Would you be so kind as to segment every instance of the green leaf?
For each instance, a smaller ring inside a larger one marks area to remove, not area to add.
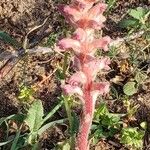
[[[129,127],[127,128],[123,128],[121,132],[121,137],[120,142],[126,145],[127,146],[129,146],[133,148],[134,149],[142,148],[143,143],[144,131],[140,130],[137,130],[137,128],[133,128]]]
[[[63,103],[62,99],[59,104],[57,106],[56,105],[52,111],[51,110],[49,114],[48,112],[48,115],[43,119],[43,123],[53,116],[58,110],[62,105]]]
[[[116,127],[117,126],[118,128],[121,122],[120,121],[120,116],[118,114],[114,114],[110,113],[110,114],[104,117],[102,121],[102,125],[104,125],[104,126],[109,128],[112,127]]]
[[[2,31],[0,31],[0,40],[4,41],[6,43],[10,44],[16,48],[20,48],[21,46],[21,44],[20,44],[13,38],[8,34]]]
[[[35,132],[38,131],[38,130],[41,126],[43,123],[43,115],[44,115],[42,103],[40,100],[35,100],[32,104],[28,111],[27,118],[26,116],[25,122],[29,127],[29,128],[31,132]]]
[[[38,135],[40,135],[44,132],[49,128],[55,125],[56,124],[60,124],[64,123],[67,119],[60,119],[62,120],[58,120],[48,123],[40,128],[38,131]]]
[[[95,117],[97,121],[101,116],[104,116],[108,114],[109,112],[105,103],[101,103],[97,110],[96,109],[95,116]]]
[[[68,141],[67,139],[66,141],[60,142],[59,142],[55,148],[57,150],[72,150],[69,142]]]
[[[5,145],[13,141],[14,140],[9,140],[5,142],[0,142],[0,147]]]
[[[70,143],[65,143],[63,146],[62,150],[70,150],[71,148],[69,144]]]
[[[138,26],[139,23],[140,22],[134,19],[124,19],[119,22],[119,27],[124,28],[133,27]]]
[[[39,143],[35,143],[32,147],[32,150],[40,150],[39,145]]]
[[[116,0],[107,0],[107,4],[108,4],[107,8],[107,12],[112,8],[114,8],[112,7],[116,4]]]
[[[20,132],[19,130],[16,134],[15,139],[14,139],[10,150],[18,150],[17,144],[19,139],[20,133]]]
[[[71,131],[72,129],[71,133],[73,134],[78,133],[79,127],[79,121],[77,116],[73,111],[72,114],[72,127]]]
[[[137,72],[135,77],[135,81],[136,80],[138,84],[140,84],[144,82],[146,80],[147,76],[145,73],[141,72]]]
[[[129,15],[136,19],[140,21],[143,17],[144,19],[144,15],[145,16],[147,11],[145,11],[147,10],[141,7],[139,7],[135,9],[131,9],[129,12]]]
[[[100,138],[105,137],[103,129],[101,126],[98,126],[96,131],[94,133],[94,138],[96,139],[94,139],[96,143],[95,144],[99,141]]]
[[[123,86],[123,90],[126,95],[130,96],[136,93],[137,92],[137,88],[135,87],[136,83],[134,82],[128,82]]]
[[[147,126],[147,122],[143,122],[139,124],[141,125],[140,126],[144,129],[146,130]]]
[[[64,80],[64,77],[63,72],[61,68],[58,68],[55,73],[56,73],[56,78],[57,76],[58,80]]]
[[[4,117],[0,118],[0,125],[1,127],[2,123],[8,120],[13,118],[15,115],[11,115],[7,117]]]

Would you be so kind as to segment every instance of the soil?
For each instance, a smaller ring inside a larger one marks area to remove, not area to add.
[[[21,105],[17,98],[19,93],[19,85],[23,82],[27,85],[34,87],[36,92],[35,97],[41,99],[43,103],[45,112],[49,112],[57,102],[57,98],[61,93],[60,84],[55,75],[55,71],[57,64],[62,62],[61,56],[56,54],[37,54],[27,57],[29,58],[20,60],[7,76],[0,84],[0,118],[14,114],[20,111]],[[29,47],[33,47],[36,45],[41,45],[45,44],[51,33],[59,32],[64,24],[61,21],[60,17],[56,8],[58,1],[46,0],[0,0],[0,30],[4,31],[8,33],[17,40],[22,43],[24,40],[25,35],[27,35],[29,31],[35,27],[40,25],[47,19],[45,24],[41,27],[29,34]],[[119,28],[117,24],[119,20],[123,17],[125,12],[130,8],[134,8],[140,6],[148,8],[150,4],[150,1],[146,0],[118,0],[116,5],[109,15],[104,32],[113,38],[125,36],[126,31]],[[150,105],[149,101],[150,93],[150,82],[146,80],[146,82],[139,93],[133,97],[133,101],[137,104],[141,104],[136,114],[137,122],[146,121],[148,122],[148,128],[150,128]],[[41,145],[43,150],[49,150],[53,148],[57,142],[62,142],[65,138],[65,132],[66,128],[62,126],[58,127],[54,127],[54,129],[47,131],[41,140]],[[123,147],[117,147],[113,141],[108,142],[104,141],[101,141],[96,145],[95,150],[119,149],[121,150],[126,149]],[[122,112],[122,102],[115,103],[115,101],[109,103],[110,99],[108,97],[108,106],[110,107],[110,111],[115,112]],[[0,53],[6,50],[10,51],[15,50],[5,43],[0,41]],[[145,150],[150,146],[150,140],[149,133],[148,130],[144,140],[145,146]],[[64,118],[64,110],[60,110],[56,115],[57,119]],[[0,142],[2,139],[0,137]],[[0,134],[1,137],[1,131]]]

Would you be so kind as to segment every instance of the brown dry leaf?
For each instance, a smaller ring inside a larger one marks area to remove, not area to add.
[[[12,120],[8,120],[10,121],[8,122],[10,129],[9,127],[9,132],[12,133],[16,132],[18,128],[18,126],[16,122]]]
[[[124,85],[120,82],[124,81],[124,77],[122,76],[116,75],[115,77],[110,80],[112,82],[119,85]]]
[[[128,60],[126,59],[125,59],[121,61],[118,66],[119,66],[120,72],[122,74],[128,74],[126,73],[130,72],[130,65]]]
[[[101,141],[95,146],[95,150],[109,150],[110,147],[109,146],[105,141]]]

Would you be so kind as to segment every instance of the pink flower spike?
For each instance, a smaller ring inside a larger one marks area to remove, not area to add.
[[[74,33],[73,38],[80,41],[85,41],[86,37],[86,33],[85,30],[81,29],[83,28],[78,28]]]
[[[105,57],[100,59],[99,68],[102,69],[109,70],[111,68],[109,66],[111,62],[109,57]]]
[[[72,48],[74,51],[79,53],[80,51],[80,45],[79,41],[73,39],[67,38],[63,39],[62,40],[58,42],[58,46],[62,49],[68,49]]]
[[[89,17],[93,18],[92,17],[94,16],[95,17],[101,14],[106,10],[107,6],[107,5],[103,3],[99,3],[97,4],[93,7],[90,9],[89,13]]]
[[[94,80],[98,72],[103,69],[109,70],[111,68],[108,66],[110,63],[110,59],[106,57],[99,60],[100,59],[95,59],[92,57],[90,58],[89,56],[89,62],[87,62],[85,63],[83,68],[83,72],[86,72],[86,75],[88,75],[88,78],[92,78],[92,80]]]
[[[80,11],[75,8],[76,7],[67,6],[65,7],[64,8],[64,12],[69,15],[73,16],[74,20],[79,20],[81,17],[81,13],[79,12]]]
[[[62,87],[64,94],[68,95],[72,95],[76,94],[80,96],[81,98],[83,96],[83,92],[81,88],[77,86],[73,86],[69,84],[67,84],[63,86]]]
[[[69,80],[69,84],[72,85],[77,86],[81,84],[85,84],[87,80],[87,79],[84,73],[80,71],[78,72],[77,72],[74,74],[73,74]]]
[[[93,4],[97,2],[99,0],[76,0],[74,1],[87,5],[85,4],[89,5],[87,4]]]
[[[66,84],[62,83],[62,89],[65,95],[75,95],[80,99],[82,103],[82,113],[80,119],[79,131],[75,143],[75,147],[71,147],[71,149],[80,150],[89,150],[90,148],[89,140],[88,142],[90,130],[92,123],[92,118],[93,118],[96,100],[99,95],[103,95],[109,92],[109,83],[105,82],[97,83],[94,81],[98,73],[99,72],[103,72],[103,69],[108,70],[110,69],[109,65],[110,63],[110,59],[106,57],[96,58],[95,53],[97,49],[103,49],[104,51],[108,51],[108,45],[111,41],[110,37],[106,36],[100,39],[96,39],[95,31],[101,29],[104,25],[103,23],[106,19],[103,13],[106,9],[107,5],[101,2],[97,2],[101,0],[71,0],[71,5],[59,5],[59,9],[66,19],[75,29],[75,31],[72,37],[63,39],[58,42],[58,46],[54,49],[59,52],[69,50],[73,51],[74,54],[72,58],[72,66],[75,72],[70,78],[65,80]]]
[[[93,41],[93,44],[94,48],[100,48],[104,50],[104,51],[108,51],[108,45],[111,41],[111,38],[108,36],[106,36],[100,39],[95,39],[97,40]]]
[[[75,0],[75,4],[77,2],[79,6],[80,4],[80,7],[87,10],[91,8],[95,2],[99,1],[97,0]]]

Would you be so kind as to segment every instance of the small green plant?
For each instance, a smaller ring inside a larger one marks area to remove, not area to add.
[[[20,92],[18,98],[20,100],[24,102],[28,102],[32,100],[33,98],[34,90],[31,88],[27,86],[23,85],[20,87]]]
[[[147,75],[143,72],[139,70],[136,72],[135,79],[134,77],[135,81],[139,84],[141,84],[147,79]]]
[[[132,120],[133,118],[134,120],[134,116],[137,111],[137,110],[139,107],[139,105],[138,104],[134,105],[134,103],[129,100],[128,97],[125,97],[124,101],[123,101],[125,108],[126,106],[127,111],[127,115],[128,119]]]
[[[136,73],[135,74],[134,81],[130,81],[126,83],[123,87],[123,91],[127,96],[131,96],[136,93],[137,93],[140,83],[141,84],[146,80],[147,76],[145,73],[137,69]]]
[[[99,138],[105,138],[112,137],[120,130],[120,126],[122,123],[120,116],[122,115],[111,113],[110,114],[105,103],[101,103],[98,109],[96,110],[93,123],[93,131],[92,138],[95,144],[101,139]]]
[[[27,139],[28,143],[32,145],[32,144],[36,143],[37,139],[38,141],[38,136],[40,135],[50,127],[55,124],[60,122],[58,120],[53,122],[48,123],[44,125],[45,122],[54,115],[55,112],[61,107],[63,103],[62,101],[48,114],[44,117],[44,113],[42,103],[40,100],[36,100],[36,102],[35,100],[29,109],[25,120],[23,121],[28,125],[30,132],[30,133]],[[62,124],[64,120],[60,120],[60,121]]]
[[[70,144],[66,141],[62,141],[64,142],[59,142],[57,146],[56,147],[57,150],[71,150]]]
[[[38,141],[40,136],[49,128],[55,125],[55,124],[59,124],[64,123],[65,119],[58,120],[47,123],[48,119],[50,119],[58,109],[62,106],[63,102],[64,101],[60,101],[60,102],[57,106],[56,105],[52,111],[50,111],[45,117],[43,110],[42,102],[39,100],[35,100],[31,105],[26,115],[22,114],[12,115],[6,118],[1,118],[0,121],[0,126],[6,124],[7,128],[7,132],[8,136],[6,138],[6,142],[4,142],[0,143],[0,146],[5,146],[6,149],[7,144],[11,144],[10,143],[12,144],[7,146],[9,147],[10,145],[11,149],[12,150],[16,150],[29,146],[33,149],[38,147]],[[15,123],[17,123],[16,135],[14,136],[9,136],[9,128],[8,121],[11,120],[15,121]],[[23,127],[26,127],[24,126],[28,126],[29,133],[26,129],[26,131],[23,135],[22,131],[23,133]]]
[[[129,17],[128,19],[124,19],[120,21],[119,25],[120,27],[129,29],[131,32],[137,29],[147,29],[149,28],[149,24],[148,20],[150,13],[150,11],[147,9],[140,7],[135,8],[137,9],[130,9],[128,12]]]
[[[128,82],[123,86],[123,90],[126,95],[130,96],[136,93],[138,89],[137,90],[136,82]]]
[[[108,55],[111,59],[111,60],[115,58],[116,58],[119,53],[117,48],[113,46],[111,46],[109,51],[108,54]]]
[[[107,5],[108,3],[107,12],[111,11],[111,10],[114,6],[116,4],[116,0],[106,0]]]
[[[144,131],[142,130],[138,130],[137,128],[133,128],[129,127],[127,128],[123,128],[121,132],[121,137],[120,141],[121,143],[126,145],[126,147],[129,147],[135,150],[142,149],[143,143]]]

